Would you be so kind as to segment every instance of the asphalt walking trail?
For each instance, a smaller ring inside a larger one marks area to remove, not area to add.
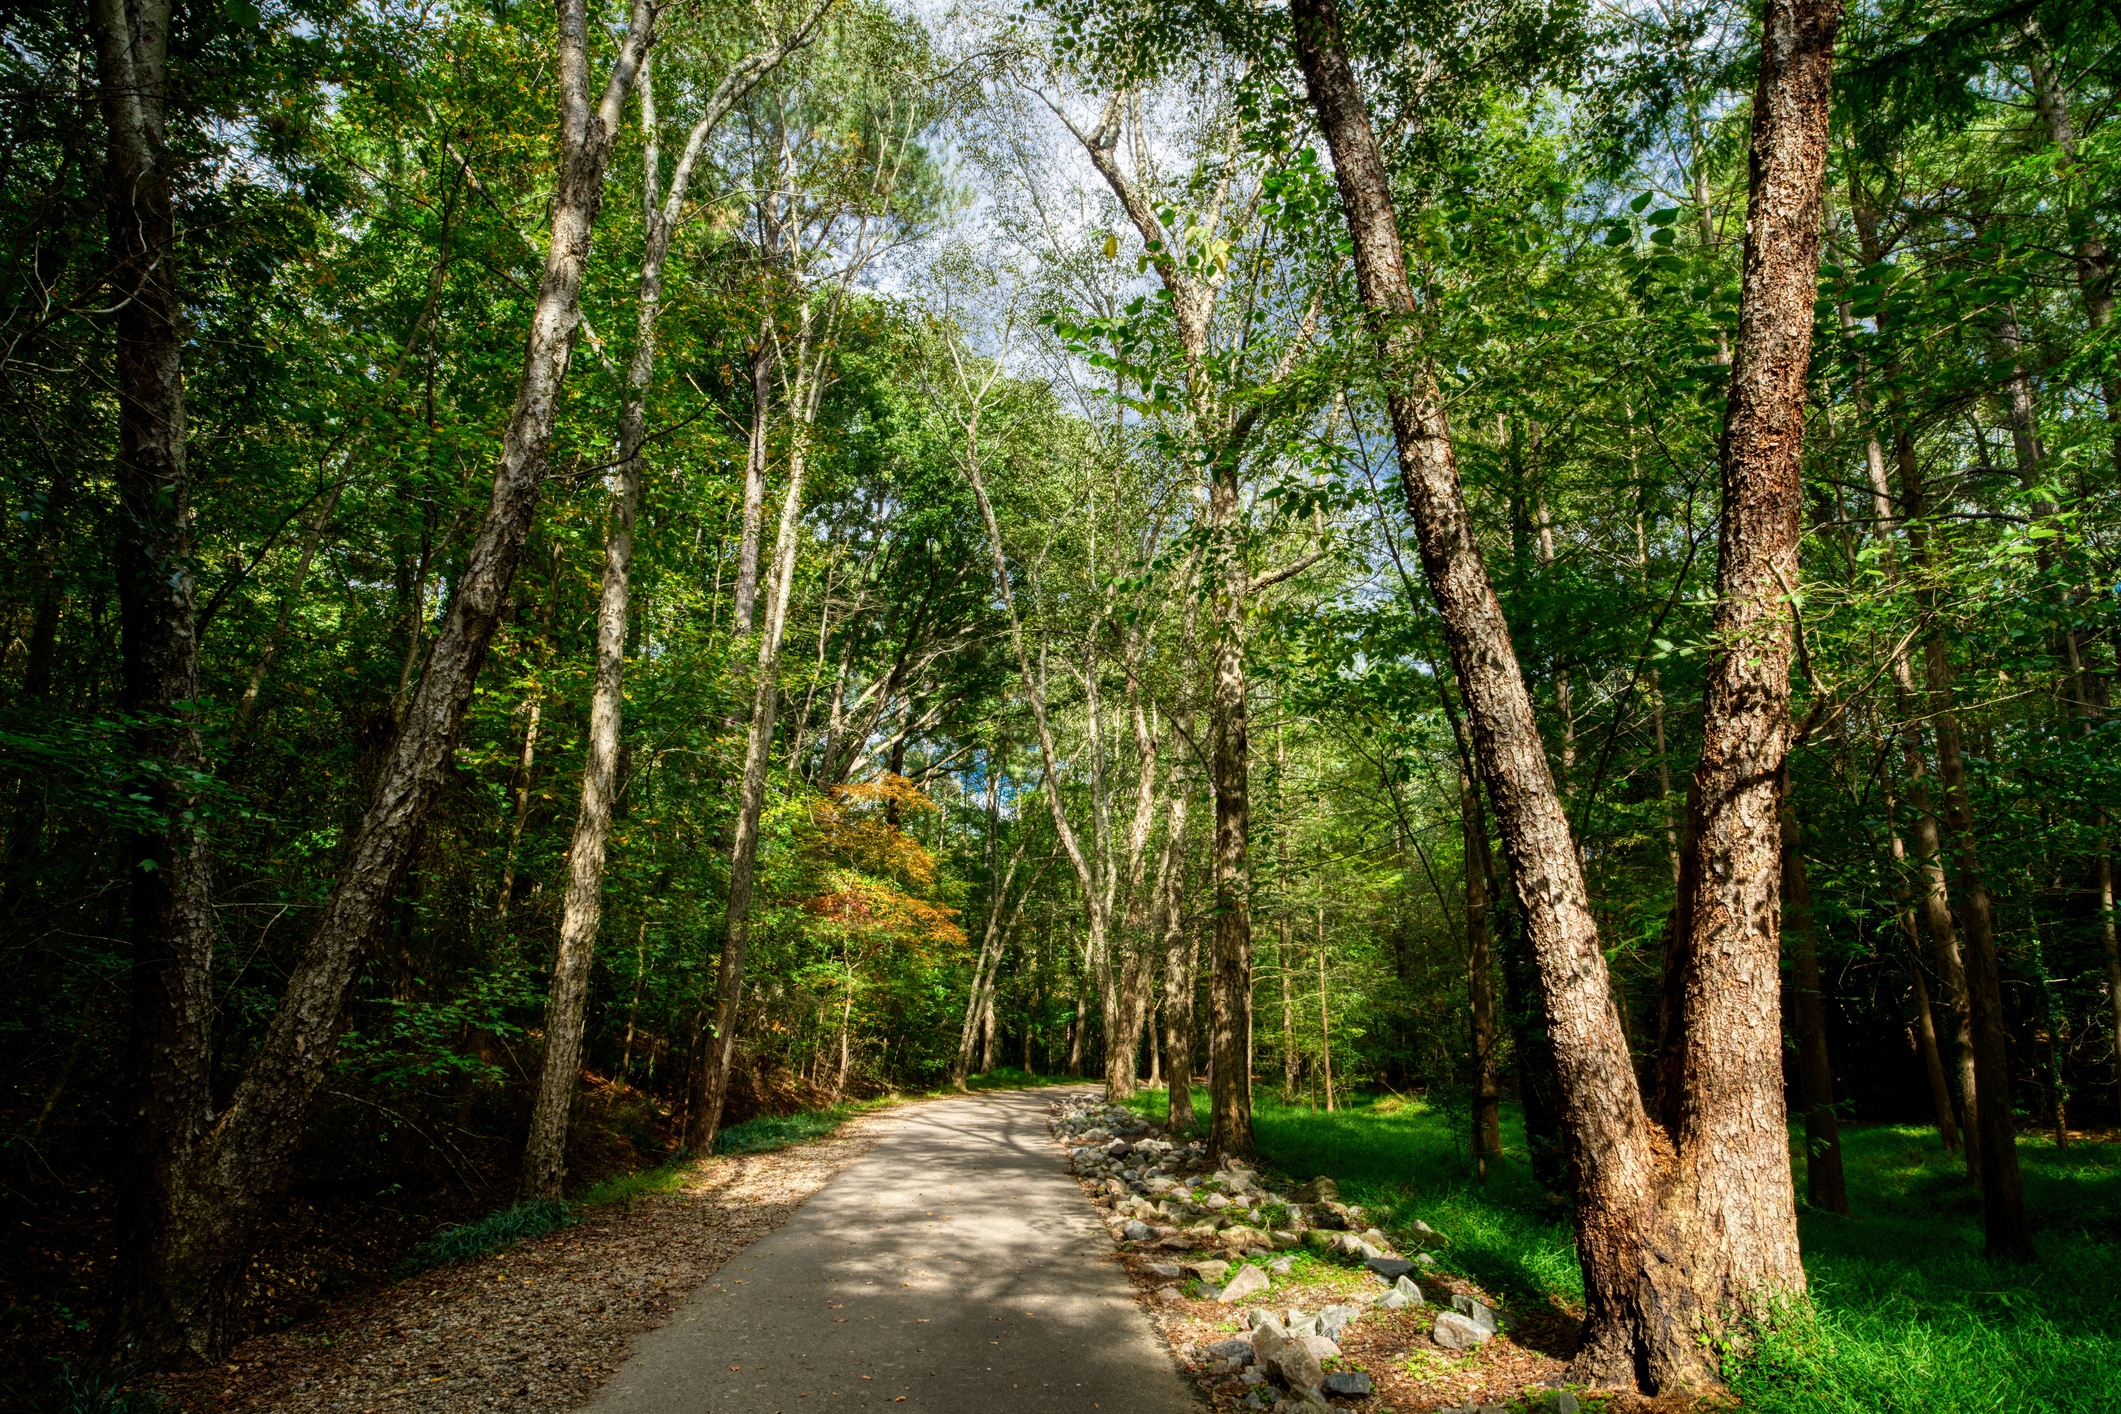
[[[688,1298],[668,1324],[637,1339],[631,1355],[588,1407],[589,1414],[793,1414],[853,1408],[903,1409],[908,1414],[1194,1414],[1203,1408],[1162,1344],[1115,1256],[1109,1238],[1047,1133],[1048,1106],[1059,1090],[990,1093],[909,1108],[869,1154],[846,1167],[779,1229],[740,1252]]]

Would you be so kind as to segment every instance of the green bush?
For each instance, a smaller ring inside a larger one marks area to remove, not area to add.
[[[444,1265],[472,1259],[561,1228],[574,1220],[572,1205],[560,1200],[534,1200],[500,1210],[471,1223],[446,1227],[415,1249],[400,1265],[400,1275],[410,1275]]]

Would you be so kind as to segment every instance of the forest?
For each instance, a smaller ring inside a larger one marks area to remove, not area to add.
[[[1267,1156],[1301,1116],[1424,1113],[1452,1192],[1508,1194],[1557,1254],[1584,1385],[1803,1409],[2111,1409],[2121,1245],[2121,955],[2115,901],[2121,628],[2121,14],[2091,0],[552,0],[76,0],[0,10],[0,916],[0,965],[21,989],[0,1015],[0,1384],[28,1392],[60,1370],[188,1370],[384,1281],[436,1231],[716,1147],[731,1127],[901,1095],[1080,1077],[1224,1156]],[[1837,1288],[1814,1256],[1893,1202],[1985,1292],[2005,1362],[2046,1341],[2040,1376],[1776,1402],[1840,1356],[1771,1332]]]

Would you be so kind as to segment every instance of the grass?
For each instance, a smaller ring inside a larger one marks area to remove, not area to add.
[[[2018,1154],[2040,1262],[2025,1268],[1995,1267],[1981,1258],[1981,1199],[1958,1158],[1943,1154],[1933,1133],[1920,1127],[1865,1125],[1843,1131],[1851,1218],[1800,1208],[1800,1231],[1812,1300],[1760,1335],[1729,1373],[1743,1408],[1767,1414],[2108,1414],[2121,1409],[2121,1145],[2081,1142],[2064,1154],[2042,1139],[2021,1137]],[[1420,1217],[1444,1234],[1439,1261],[1511,1301],[1575,1305],[1582,1295],[1570,1228],[1530,1177],[1514,1116],[1505,1117],[1509,1156],[1478,1184],[1460,1130],[1464,1120],[1415,1101],[1364,1102],[1330,1115],[1261,1098],[1254,1115],[1261,1163],[1296,1180],[1328,1173],[1388,1231]],[[1146,1114],[1162,1115],[1163,1092],[1146,1092],[1134,1103]]]

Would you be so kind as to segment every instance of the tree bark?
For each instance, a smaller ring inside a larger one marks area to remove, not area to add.
[[[100,100],[107,131],[106,213],[117,318],[115,367],[119,408],[117,574],[122,662],[122,699],[134,755],[152,765],[132,787],[161,825],[132,830],[126,840],[132,1002],[126,1134],[132,1157],[119,1206],[120,1286],[100,1347],[110,1362],[203,1363],[229,1343],[236,1313],[232,1292],[204,1291],[193,1258],[191,1157],[211,1125],[214,918],[207,842],[184,778],[204,769],[204,748],[189,709],[198,692],[198,653],[172,166],[167,140],[171,9],[166,0],[97,0],[90,6]]]
[[[1917,1029],[1918,1043],[1929,1084],[1940,1139],[1947,1154],[1959,1151],[1960,1136],[1953,1112],[1952,1098],[1938,1044],[1931,1000],[1921,965],[1919,940],[1912,898],[1905,882],[1905,844],[1893,820],[1894,802],[1889,787],[1883,797],[1890,839],[1890,850],[1895,870],[1896,919],[1906,945],[1910,977],[1917,1006]]]
[[[751,359],[753,401],[741,513],[739,551],[733,610],[734,632],[739,639],[751,636],[754,624],[767,461],[771,384],[774,361],[771,315],[761,320],[758,342]]]
[[[696,1154],[712,1154],[733,1063],[756,876],[758,833],[763,814],[767,769],[778,712],[778,672],[796,563],[806,465],[807,431],[822,392],[822,371],[812,368],[813,314],[807,300],[803,306],[798,362],[801,372],[791,404],[790,470],[779,519],[764,622],[760,631],[754,691],[733,843],[724,935],[718,969],[715,1019],[701,1101],[688,1116],[687,1148]]]
[[[104,1345],[114,1360],[164,1365],[210,1363],[225,1354],[239,1333],[241,1295],[257,1226],[300,1141],[314,1089],[333,1059],[340,1018],[361,961],[393,902],[436,785],[444,774],[542,490],[554,416],[579,318],[579,293],[610,154],[626,96],[651,39],[654,10],[637,0],[601,98],[590,91],[586,4],[559,0],[558,51],[561,145],[550,242],[534,308],[519,396],[508,424],[487,510],[370,804],[353,835],[338,882],[290,972],[283,999],[227,1107],[203,1133],[204,1098],[156,1118],[160,1155],[149,1169],[169,1176],[142,1186],[122,1246],[118,1297]],[[113,65],[135,63],[141,49],[121,0],[99,0]],[[120,108],[144,91],[129,69],[116,68],[107,81]],[[205,1004],[208,982],[204,957],[190,957],[188,995]]]
[[[1194,1006],[1193,958],[1184,917],[1183,879],[1185,866],[1184,834],[1188,812],[1188,793],[1173,781],[1168,802],[1167,840],[1160,876],[1162,935],[1165,959],[1163,1012],[1166,1065],[1168,1077],[1167,1130],[1174,1136],[1193,1132],[1199,1127],[1192,1101]]]
[[[601,917],[602,879],[616,798],[633,532],[639,508],[649,395],[653,381],[665,262],[683,216],[691,176],[714,128],[739,99],[790,50],[786,41],[745,57],[721,81],[692,129],[665,195],[661,190],[659,131],[650,58],[643,55],[638,80],[644,145],[642,203],[644,247],[638,285],[635,345],[627,374],[627,395],[619,419],[598,617],[595,675],[579,812],[568,856],[568,881],[544,1023],[544,1046],[520,1183],[521,1199],[557,1199],[562,1191],[567,1123],[576,1086],[594,948]]]
[[[1789,575],[1796,565],[1798,462],[1820,222],[1831,53],[1838,3],[1769,3],[1754,116],[1751,207],[1738,350],[1724,440],[1725,528],[1719,563],[1719,654],[1712,668],[1692,851],[1705,863],[1688,921],[1685,1048],[1693,1067],[1675,1150],[1644,1112],[1577,858],[1519,668],[1466,511],[1435,373],[1415,347],[1417,311],[1381,156],[1341,40],[1335,0],[1299,0],[1292,6],[1298,54],[1329,146],[1353,243],[1359,290],[1375,334],[1407,498],[1544,987],[1571,1140],[1588,1320],[1576,1378],[1657,1391],[1717,1384],[1710,1344],[1737,1317],[1768,1314],[1779,1297],[1802,1288],[1779,1078],[1776,777],[1788,736]]]
[[[1791,976],[1784,989],[1785,1006],[1795,1019],[1799,1042],[1801,1095],[1805,1106],[1807,1195],[1810,1206],[1845,1216],[1849,1212],[1826,1026],[1815,926],[1808,886],[1800,825],[1794,801],[1790,799],[1785,773],[1782,807],[1782,883],[1784,899],[1784,934],[1790,945]]]
[[[1469,775],[1460,775],[1461,812],[1464,842],[1465,903],[1468,944],[1469,998],[1475,1069],[1475,1101],[1473,1106],[1471,1139],[1478,1177],[1485,1182],[1489,1160],[1500,1158],[1502,1150],[1499,1117],[1499,1085],[1496,1060],[1495,1000],[1489,922],[1487,841],[1480,820],[1476,787]]]

